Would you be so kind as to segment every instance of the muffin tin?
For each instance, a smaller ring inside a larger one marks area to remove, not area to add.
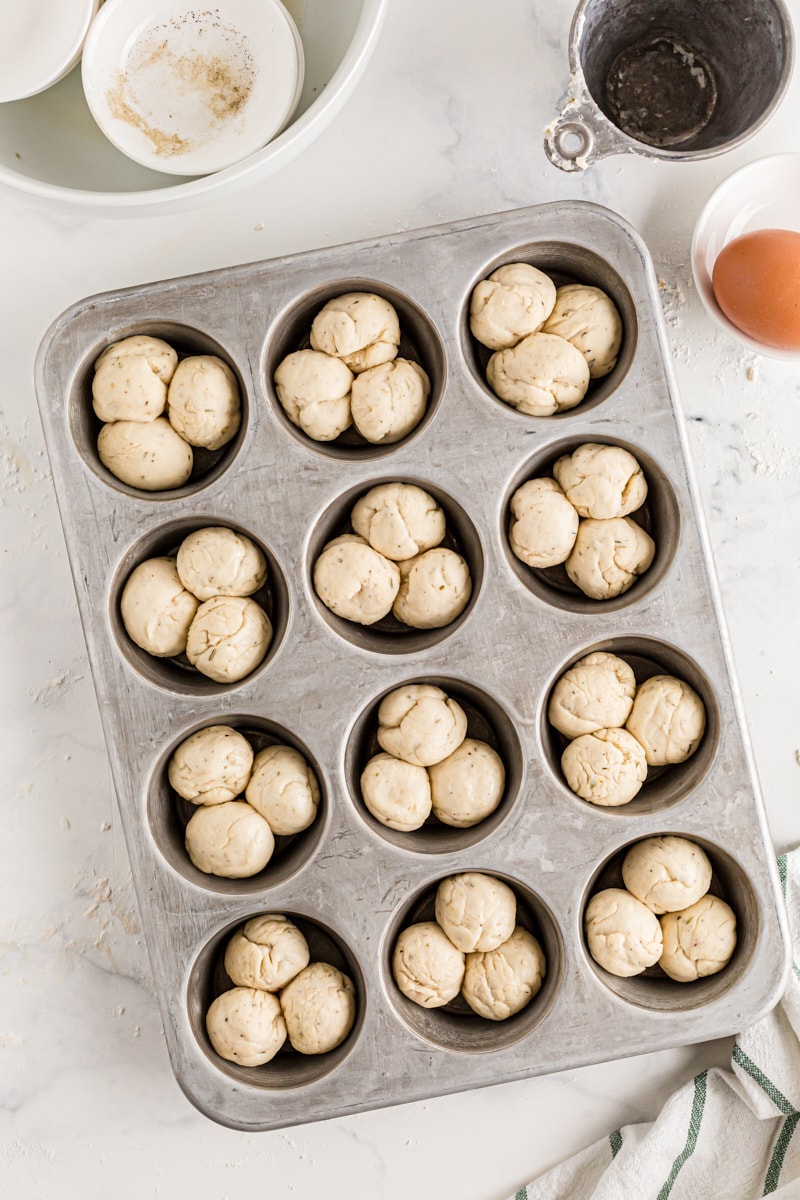
[[[788,949],[774,866],[675,399],[652,266],[642,240],[617,215],[591,204],[572,202],[535,207],[105,294],[75,304],[54,323],[38,352],[36,385],[85,634],[173,1069],[191,1102],[213,1119],[240,1129],[274,1128],[720,1036],[756,1020],[778,1000],[788,966]],[[235,443],[180,490],[145,495],[117,482],[97,461],[90,395],[92,364],[105,345],[134,332],[154,333],[186,352],[217,352],[232,365],[244,389],[243,424]],[[249,534],[268,552],[275,639],[265,664],[238,685],[219,686],[182,664],[133,654],[119,616],[119,591],[136,561],[169,548],[194,527],[226,524]],[[374,290],[396,303],[409,350],[432,376],[431,408],[421,426],[397,446],[315,445],[289,426],[270,385],[273,369],[328,297],[354,290]],[[389,480],[415,481],[439,497],[473,574],[474,596],[460,620],[440,631],[368,629],[338,621],[318,604],[311,585],[312,561],[325,541],[346,524],[350,504],[373,484]],[[705,740],[692,760],[649,781],[632,805],[611,811],[589,806],[570,793],[560,775],[558,742],[545,717],[548,693],[564,669],[591,649],[612,649],[642,672],[675,671],[700,691],[710,715]],[[484,380],[482,351],[469,334],[468,305],[473,286],[503,262],[528,260],[562,281],[574,279],[604,287],[619,307],[626,330],[619,362],[576,409],[552,418],[523,417],[493,396]],[[709,851],[721,889],[739,916],[740,942],[729,968],[709,982],[683,986],[664,979],[613,980],[591,962],[582,937],[582,911],[590,893],[612,876],[627,844],[667,831],[696,839]],[[560,578],[542,579],[514,559],[507,542],[508,502],[515,486],[544,469],[566,448],[590,440],[620,442],[640,457],[652,488],[645,516],[659,549],[655,564],[625,595],[608,602],[588,602]],[[182,845],[182,815],[165,779],[169,754],[190,732],[224,722],[264,741],[286,740],[300,747],[317,769],[324,799],[314,826],[282,847],[260,877],[220,880],[192,869]],[[435,682],[467,703],[504,754],[508,777],[505,798],[493,818],[467,831],[422,828],[408,842],[371,822],[354,789],[379,698],[409,680]],[[549,969],[541,992],[524,1012],[497,1025],[457,1010],[417,1010],[394,987],[389,964],[394,938],[404,925],[426,916],[437,880],[463,870],[483,870],[507,880],[517,892],[522,919],[541,939]],[[326,957],[351,975],[359,993],[356,1025],[340,1049],[314,1060],[286,1051],[265,1067],[242,1069],[215,1056],[204,1031],[204,1010],[228,983],[221,964],[226,938],[243,920],[268,910],[290,914],[312,938],[312,957]]]

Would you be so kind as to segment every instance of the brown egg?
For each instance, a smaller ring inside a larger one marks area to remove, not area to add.
[[[712,287],[718,304],[729,320],[744,333],[765,346],[792,351],[800,351],[800,233],[777,229],[764,229],[741,235],[727,244],[716,259],[712,275]]]

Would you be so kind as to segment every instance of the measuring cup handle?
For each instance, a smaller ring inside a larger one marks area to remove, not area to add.
[[[572,172],[582,170],[599,159],[623,149],[611,128],[601,124],[590,102],[581,102],[571,98],[565,106],[561,113],[544,131],[544,150],[550,162],[563,171]]]

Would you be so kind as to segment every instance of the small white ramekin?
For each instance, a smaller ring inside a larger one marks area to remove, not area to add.
[[[754,161],[733,173],[716,188],[701,211],[695,226],[691,249],[691,260],[695,284],[702,303],[713,320],[732,338],[754,353],[788,361],[800,361],[800,351],[783,350],[760,343],[737,328],[725,315],[715,298],[712,285],[714,263],[725,245],[740,235],[760,229],[775,228],[800,232],[800,153],[782,153]]]
[[[46,0],[18,0],[4,6],[0,52],[0,103],[17,101],[38,94],[56,83],[72,70],[79,60],[92,21],[102,0],[59,0],[55,4]]]
[[[119,150],[141,165],[172,175],[199,176],[222,170],[258,151],[284,127],[296,107],[302,88],[304,66],[302,44],[295,24],[280,0],[216,0],[212,10],[190,4],[190,0],[108,0],[93,24],[83,50],[82,75],[87,104],[100,129]]]

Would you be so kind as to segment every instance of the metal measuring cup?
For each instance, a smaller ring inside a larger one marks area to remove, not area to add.
[[[569,37],[570,95],[560,115],[545,129],[544,146],[550,161],[564,171],[576,171],[607,155],[624,152],[670,160],[688,160],[712,157],[745,141],[767,121],[785,93],[794,63],[794,41],[790,17],[782,0],[582,0],[574,15]]]

